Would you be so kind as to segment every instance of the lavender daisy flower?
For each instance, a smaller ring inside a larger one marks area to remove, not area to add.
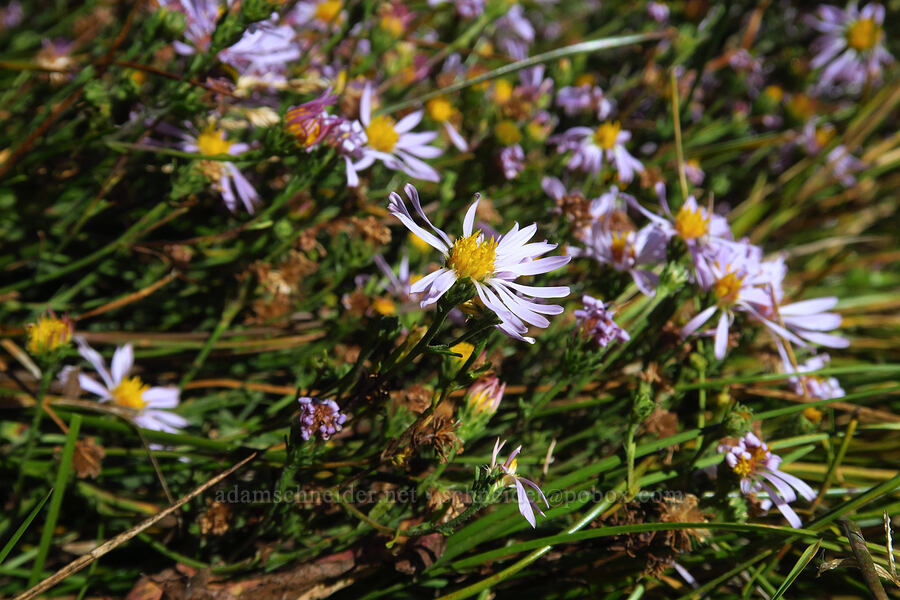
[[[801,374],[817,371],[825,368],[830,360],[829,354],[821,354],[810,357],[805,363],[799,364],[795,370],[783,347],[779,343],[778,348],[782,356],[784,371],[788,373],[797,373],[798,376],[789,378],[788,383],[794,393],[817,400],[824,400],[840,398],[846,395],[837,378],[812,375],[803,375]]]
[[[642,164],[626,151],[624,144],[631,139],[631,132],[622,130],[619,122],[605,122],[595,129],[581,126],[572,128],[560,135],[551,138],[551,142],[558,143],[558,153],[573,152],[566,168],[597,174],[603,166],[604,158],[615,167],[620,181],[627,183],[633,179],[635,173],[644,171]]]
[[[335,148],[345,162],[348,187],[356,187],[360,183],[354,162],[362,159],[367,140],[362,124],[358,121],[352,121],[341,119],[333,124],[324,140],[324,143]]]
[[[431,119],[443,125],[446,134],[450,141],[459,151],[464,152],[468,151],[468,145],[465,140],[453,124],[454,121],[460,121],[462,117],[458,110],[445,98],[440,97],[429,100],[426,104],[426,112]]]
[[[569,86],[561,88],[557,93],[556,104],[564,109],[565,115],[572,116],[592,112],[596,114],[598,120],[604,121],[611,115],[615,107],[614,103],[606,97],[602,89],[598,86],[591,86],[589,83],[575,87]]]
[[[220,193],[229,211],[236,212],[238,197],[248,212],[252,215],[260,200],[258,194],[234,163],[227,161],[202,160],[197,163],[200,171],[212,182],[214,189]],[[194,134],[163,125],[158,128],[163,131],[177,136],[184,140],[177,145],[183,151],[196,153],[207,156],[214,156],[223,154],[238,155],[250,149],[248,144],[228,141],[224,130],[218,129],[211,122],[203,131]]]
[[[517,456],[521,450],[522,446],[518,446],[508,457],[503,464],[497,464],[497,458],[500,451],[507,441],[505,439],[502,443],[498,437],[493,448],[490,469],[498,467],[505,474],[499,482],[502,487],[515,486],[519,511],[532,527],[536,527],[535,509],[542,516],[546,516],[537,504],[529,496],[523,484],[527,485],[537,491],[549,510],[549,503],[537,484],[516,474],[517,464]]]
[[[855,185],[856,181],[854,174],[865,168],[865,163],[853,156],[845,146],[841,144],[836,146],[826,155],[825,162],[826,167],[843,186],[848,187]],[[805,125],[799,141],[810,155],[817,155],[828,145],[835,135],[835,129],[833,125],[826,123],[818,126],[814,120],[810,120]]]
[[[586,247],[577,254],[590,257],[619,271],[629,273],[642,293],[649,296],[654,296],[659,277],[648,269],[640,267],[652,267],[665,260],[667,237],[660,228],[652,224],[646,226],[639,231],[611,229],[604,220],[596,220],[586,235],[581,236]]]
[[[500,154],[500,158],[505,178],[509,180],[515,179],[523,171],[525,166],[524,162],[525,156],[522,147],[518,144],[505,147]]]
[[[651,18],[652,18],[659,23],[667,23],[670,15],[670,9],[665,3],[652,1],[647,4],[647,11]]]
[[[219,52],[218,57],[220,61],[233,67],[242,75],[264,77],[271,81],[284,80],[285,65],[300,58],[300,48],[296,42],[293,28],[288,25],[277,25],[278,14],[273,14],[269,20],[256,24],[247,30],[236,44]],[[160,7],[180,12],[186,16],[185,37],[189,43],[177,41],[172,45],[179,54],[188,55],[207,51],[221,15],[221,3],[217,0],[159,0]],[[230,7],[235,3],[231,0],[226,5]]]
[[[360,106],[360,120],[365,130],[366,142],[361,151],[361,158],[355,163],[348,163],[348,185],[353,186],[350,182],[355,176],[356,172],[368,168],[377,160],[382,161],[389,169],[401,171],[412,177],[429,181],[440,181],[439,173],[418,158],[434,158],[442,154],[442,149],[429,145],[438,136],[437,132],[428,132],[414,133],[410,131],[422,120],[424,111],[420,110],[409,114],[397,122],[385,114],[372,118],[372,98],[373,90],[371,84],[367,84],[362,94]]]
[[[188,420],[170,411],[179,404],[179,391],[177,387],[149,387],[137,376],[127,376],[133,366],[134,359],[133,350],[130,344],[117,348],[112,358],[111,369],[107,369],[104,359],[82,339],[76,338],[79,354],[94,367],[101,379],[102,384],[86,374],[79,374],[78,381],[82,389],[99,396],[101,402],[110,402],[133,411],[133,420],[139,426],[146,429],[175,433],[188,425]]]
[[[584,307],[574,311],[578,323],[586,334],[593,339],[600,347],[604,347],[614,340],[625,342],[630,340],[630,335],[613,320],[615,311],[605,307],[602,301],[589,295],[584,295],[582,299]]]
[[[345,414],[341,413],[338,405],[333,400],[321,400],[308,397],[301,397],[297,399],[300,404],[300,434],[303,440],[307,441],[316,435],[323,440],[328,440],[331,436],[340,431],[347,418]]]
[[[763,510],[767,510],[773,503],[794,528],[800,528],[803,524],[789,504],[797,499],[797,492],[806,500],[811,501],[817,496],[810,486],[798,478],[780,470],[781,458],[770,451],[767,445],[752,433],[748,433],[733,446],[725,444],[719,446],[718,451],[726,454],[726,463],[740,479],[741,492],[746,495],[765,491],[769,498],[761,503]]]
[[[497,19],[494,23],[497,33],[498,46],[511,57],[517,60],[524,60],[528,55],[528,50],[535,37],[535,30],[531,23],[524,15],[524,11],[521,5],[517,4],[509,9],[504,16]]]
[[[717,302],[702,311],[687,323],[682,331],[682,336],[686,337],[693,334],[717,313],[720,313],[714,333],[714,354],[717,359],[722,360],[727,350],[728,334],[735,310],[752,312],[752,303],[760,301],[765,295],[764,287],[766,273],[760,267],[761,250],[745,242],[715,247],[713,256],[694,264],[698,274],[698,281],[703,289],[712,291]]]
[[[860,10],[857,2],[853,1],[844,9],[828,5],[820,5],[815,18],[809,18],[810,25],[823,34],[814,42],[812,49],[816,54],[809,65],[815,69],[824,68],[819,76],[817,87],[824,89],[845,84],[851,88],[858,89],[868,82],[880,81],[883,66],[891,63],[894,59],[884,46],[884,26],[885,8],[879,3],[869,3]]]
[[[19,26],[24,18],[24,12],[21,3],[17,0],[13,0],[4,8],[0,8],[0,29],[10,29]]]
[[[571,260],[571,256],[539,257],[557,247],[547,241],[527,243],[537,231],[536,223],[520,230],[517,222],[506,235],[487,239],[481,231],[472,231],[479,199],[478,195],[465,215],[462,231],[463,236],[454,241],[443,231],[432,225],[422,209],[416,189],[408,183],[404,188],[418,215],[434,233],[429,232],[414,221],[401,197],[395,193],[390,194],[389,210],[414,234],[440,252],[445,258],[445,266],[415,282],[409,290],[413,293],[425,293],[420,305],[424,307],[435,303],[460,279],[468,277],[472,281],[480,301],[500,318],[499,329],[511,337],[534,344],[534,339],[524,335],[528,330],[527,324],[546,329],[550,322],[543,316],[563,313],[563,306],[536,303],[532,298],[558,298],[568,296],[569,288],[565,286],[545,287],[523,285],[514,281],[520,277],[547,273],[563,266]]]
[[[338,30],[345,17],[344,4],[343,0],[300,0],[288,15],[288,21],[301,29],[323,32],[333,32]]]

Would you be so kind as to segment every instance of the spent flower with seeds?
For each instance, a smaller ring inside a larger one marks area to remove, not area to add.
[[[767,445],[752,433],[747,433],[735,445],[721,444],[718,449],[719,453],[725,453],[726,464],[740,479],[740,488],[744,496],[764,491],[769,497],[760,504],[764,511],[774,504],[794,528],[800,528],[803,522],[789,505],[797,499],[797,493],[807,500],[812,501],[816,495],[812,488],[800,479],[779,469],[782,459],[770,451]]]
[[[460,279],[469,278],[474,286],[480,302],[500,319],[499,329],[511,337],[534,344],[534,339],[526,336],[528,325],[545,328],[550,324],[545,316],[563,313],[563,306],[535,303],[532,298],[561,298],[569,294],[568,286],[530,286],[515,282],[519,277],[547,273],[564,266],[571,260],[571,256],[540,257],[556,248],[556,244],[546,242],[529,242],[538,229],[536,223],[520,230],[517,222],[506,235],[488,238],[480,231],[474,231],[475,216],[479,200],[478,196],[468,210],[463,221],[462,236],[453,241],[445,232],[432,225],[422,209],[417,190],[409,183],[404,188],[420,219],[430,228],[432,233],[416,223],[401,197],[391,192],[388,208],[408,229],[442,254],[445,259],[445,266],[415,282],[411,287],[412,293],[425,293],[420,306],[425,307],[435,303]]]

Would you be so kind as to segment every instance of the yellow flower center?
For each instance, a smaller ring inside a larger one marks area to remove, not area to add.
[[[685,240],[696,239],[708,233],[709,217],[704,217],[699,207],[693,210],[686,205],[688,204],[683,204],[676,216],[674,226],[679,235]]]
[[[435,98],[427,102],[426,109],[430,118],[438,122],[446,122],[453,116],[454,110],[449,101],[443,98]]]
[[[605,122],[599,126],[593,135],[593,140],[596,145],[606,150],[613,150],[621,128],[620,122]]]
[[[482,232],[478,231],[474,234],[457,239],[450,250],[449,265],[456,273],[459,278],[468,277],[479,281],[493,272],[497,245],[498,241],[493,238],[479,241]]]
[[[339,0],[326,0],[318,3],[315,10],[314,17],[320,21],[326,23],[330,23],[335,20],[342,8],[342,2]]]
[[[506,486],[510,486],[515,485],[515,478],[517,466],[517,458],[514,458],[510,464],[507,468],[507,474],[504,475],[502,479],[502,485]]]
[[[112,390],[113,399],[116,404],[128,407],[135,410],[142,410],[147,404],[143,399],[143,394],[150,388],[136,376],[124,378],[116,388]]]
[[[627,258],[633,255],[634,251],[628,242],[628,231],[624,232],[615,232],[612,236],[611,251],[614,262],[621,263]]]
[[[493,95],[495,102],[502,105],[508,102],[512,96],[513,88],[512,84],[506,80],[500,79],[495,82],[494,86]]]
[[[380,27],[394,37],[400,37],[404,32],[405,28],[402,20],[395,15],[387,14],[380,19]]]
[[[504,120],[495,125],[495,134],[499,142],[506,146],[514,145],[520,142],[522,138],[522,135],[517,125],[512,120]]]
[[[374,118],[366,129],[369,146],[378,151],[387,153],[391,152],[399,139],[399,135],[394,128],[394,121],[388,116],[383,115]]]
[[[574,84],[577,88],[585,85],[594,85],[596,81],[595,75],[588,73],[584,73],[577,77]]]
[[[221,130],[216,129],[212,124],[197,136],[197,145],[200,154],[207,156],[213,156],[221,154],[227,154],[233,143],[225,140]]]
[[[60,319],[42,316],[38,318],[37,323],[27,325],[28,340],[27,343],[27,348],[30,353],[36,355],[45,352],[51,352],[68,343],[71,336],[71,327],[69,323]]]
[[[765,95],[775,102],[779,102],[783,99],[784,95],[784,90],[780,86],[776,85],[771,85],[766,87],[764,91]]]
[[[817,146],[823,147],[827,145],[833,138],[835,134],[835,130],[832,128],[816,128],[815,133],[815,139]]]
[[[378,297],[373,299],[371,306],[376,312],[382,315],[392,315],[396,314],[396,308],[395,304],[391,299]]]
[[[741,477],[746,477],[755,471],[758,462],[765,459],[766,452],[760,447],[750,450],[751,457],[748,459],[742,456],[738,458],[737,464],[733,468],[734,473]]]
[[[858,51],[864,51],[871,50],[881,38],[883,31],[881,27],[872,19],[867,18],[858,20],[849,27],[846,32],[847,43],[852,48]]]
[[[742,284],[743,278],[732,272],[729,272],[713,284],[713,291],[721,303],[726,304],[730,304],[735,301]]]

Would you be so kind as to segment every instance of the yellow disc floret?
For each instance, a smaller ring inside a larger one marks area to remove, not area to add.
[[[426,109],[429,116],[434,120],[442,123],[447,121],[454,115],[454,109],[450,102],[444,98],[433,98],[427,102]]]
[[[867,18],[858,20],[848,27],[846,34],[847,42],[850,47],[861,52],[871,50],[881,38],[883,31],[881,27],[871,18]]]
[[[498,241],[493,238],[485,240],[479,230],[473,234],[457,239],[451,249],[448,263],[459,278],[468,277],[480,281],[493,272]]]
[[[509,146],[517,144],[521,141],[522,135],[516,123],[510,120],[502,120],[495,127],[494,132],[498,140],[502,145]]]
[[[741,477],[745,477],[755,472],[758,463],[765,460],[766,456],[766,451],[761,447],[756,447],[749,451],[750,457],[748,458],[742,455],[738,457],[737,462],[733,468],[734,473]]]
[[[51,352],[68,343],[72,334],[72,326],[70,321],[54,317],[40,316],[36,322],[27,326],[28,339],[27,344],[28,351],[34,355]]]
[[[211,124],[198,135],[197,140],[198,149],[200,154],[208,156],[213,156],[221,154],[227,154],[233,143],[224,139],[223,131],[217,129]]]
[[[389,117],[385,115],[381,115],[371,120],[370,125],[366,128],[366,132],[369,146],[376,150],[381,152],[390,153],[394,148],[399,138],[399,135],[394,128],[395,122]]]
[[[674,226],[679,235],[686,240],[695,239],[701,237],[707,233],[710,219],[707,215],[705,218],[699,206],[693,209],[684,203],[676,216]]]
[[[321,22],[330,23],[336,19],[342,8],[342,2],[339,0],[325,0],[317,4],[314,14],[314,17]]]
[[[143,398],[144,393],[149,389],[149,386],[145,385],[138,376],[126,377],[112,390],[113,399],[116,404],[136,410],[142,410],[147,404]]]
[[[736,300],[742,284],[743,278],[733,272],[729,272],[714,283],[712,288],[714,293],[722,304],[731,304]]]
[[[593,135],[594,144],[605,150],[612,150],[616,143],[621,127],[620,122],[605,122],[597,128]]]

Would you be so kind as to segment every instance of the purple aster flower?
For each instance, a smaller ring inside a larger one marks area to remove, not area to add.
[[[306,397],[301,397],[297,400],[300,404],[300,436],[306,441],[317,435],[321,440],[328,440],[331,436],[340,431],[347,418],[345,414],[341,413],[338,405],[333,400],[323,400]]]
[[[517,178],[520,173],[524,170],[524,162],[525,156],[522,147],[518,144],[505,147],[500,154],[500,159],[504,174],[507,180],[511,180]]]
[[[544,65],[538,65],[533,67],[521,70],[519,73],[520,85],[516,87],[514,94],[522,100],[532,103],[537,103],[546,95],[551,93],[554,85],[553,79],[544,77],[545,69]]]
[[[725,454],[726,463],[740,479],[741,492],[746,495],[765,491],[769,498],[761,503],[762,510],[767,510],[773,503],[794,528],[801,528],[802,522],[789,504],[797,499],[797,493],[807,500],[812,501],[816,495],[810,486],[798,478],[780,470],[781,458],[770,451],[767,445],[752,433],[748,433],[733,446],[723,444],[719,446],[718,451]]]
[[[287,21],[302,30],[308,30],[320,32],[333,32],[339,30],[341,24],[346,16],[344,9],[344,2],[340,0],[300,0],[289,14]]]
[[[647,4],[647,11],[651,18],[652,18],[659,23],[667,23],[671,12],[669,8],[664,2],[658,2],[652,1]]]
[[[24,18],[24,12],[21,3],[17,0],[13,0],[4,8],[0,9],[0,28],[10,29],[19,26]]]
[[[832,173],[846,188],[856,184],[854,174],[865,168],[865,164],[850,153],[843,144],[835,146],[826,156],[825,161],[826,169]],[[814,120],[810,120],[805,125],[799,141],[810,155],[817,155],[828,145],[835,135],[835,129],[833,125],[826,123],[817,126]]]
[[[604,220],[596,220],[588,232],[580,236],[586,247],[577,254],[593,258],[602,264],[609,265],[617,271],[629,273],[642,293],[649,296],[655,296],[655,288],[658,283],[658,276],[649,269],[665,260],[667,242],[668,238],[660,228],[653,224],[649,224],[638,231],[630,230],[618,230],[609,227],[609,222]]]
[[[346,165],[347,183],[348,187],[356,187],[359,183],[358,175],[354,166],[354,161],[362,160],[364,148],[367,142],[366,134],[360,121],[350,121],[342,118],[331,127],[324,141],[328,145],[334,147],[343,158]]]
[[[278,15],[274,13],[269,20],[255,24],[247,30],[236,44],[219,52],[218,57],[220,61],[233,67],[242,75],[261,77],[270,82],[283,81],[286,64],[300,58],[300,46],[296,43],[294,29],[288,25],[277,25]],[[172,45],[179,54],[188,55],[207,51],[222,11],[220,0],[158,0],[161,7],[183,13],[186,18],[185,37],[189,43],[177,41]],[[235,4],[234,0],[228,0],[227,9]]]
[[[506,14],[495,21],[494,25],[497,32],[498,45],[509,56],[517,60],[524,60],[528,55],[528,50],[535,37],[535,30],[531,23],[524,15],[524,11],[521,5],[517,4],[509,9]]]
[[[782,345],[778,344],[778,349],[782,356],[784,371],[788,373],[795,373],[799,375],[788,379],[788,383],[795,394],[808,397],[817,400],[824,400],[840,398],[846,395],[836,378],[802,374],[820,370],[825,368],[830,360],[829,354],[821,354],[810,357],[805,363],[799,364],[795,370]]]
[[[845,84],[854,91],[868,82],[880,81],[883,66],[891,63],[894,59],[884,46],[884,26],[885,8],[879,3],[869,3],[860,10],[857,2],[853,1],[844,9],[828,5],[820,5],[815,18],[809,18],[810,25],[823,34],[814,42],[812,49],[816,54],[809,65],[815,69],[823,67],[816,88],[827,89]]]
[[[551,138],[551,142],[558,143],[558,153],[573,152],[566,168],[597,174],[603,166],[604,158],[615,167],[620,181],[627,183],[632,180],[635,173],[644,171],[642,164],[627,152],[624,144],[631,139],[631,133],[621,129],[619,122],[605,122],[595,129],[581,126],[572,128],[561,134]]]
[[[503,464],[497,464],[497,458],[499,453],[506,441],[501,442],[498,437],[493,450],[490,469],[498,468],[504,474],[499,483],[502,487],[515,486],[519,511],[532,527],[536,527],[535,509],[542,516],[546,516],[537,504],[530,498],[524,485],[527,485],[537,491],[549,510],[549,503],[537,484],[516,474],[517,464],[517,456],[521,450],[521,445],[514,450]]]
[[[592,338],[600,347],[604,347],[614,340],[625,342],[630,340],[630,335],[612,320],[616,312],[605,307],[602,301],[589,295],[584,295],[582,299],[584,307],[574,311],[578,323],[586,335]]]
[[[109,370],[101,355],[87,344],[83,339],[76,337],[79,354],[92,365],[103,383],[85,374],[79,374],[78,381],[81,389],[99,396],[101,402],[110,402],[133,411],[133,420],[139,426],[146,429],[175,433],[188,425],[188,420],[170,411],[179,404],[179,391],[177,387],[149,387],[137,376],[128,376],[134,365],[134,356],[131,344],[116,348]]]
[[[487,238],[481,230],[473,231],[479,195],[464,216],[462,235],[453,242],[445,232],[431,224],[423,210],[416,189],[408,183],[404,189],[419,217],[434,233],[428,231],[414,221],[401,197],[395,193],[390,194],[389,211],[403,223],[411,232],[441,253],[445,259],[445,266],[416,281],[410,288],[411,293],[425,293],[421,304],[423,308],[437,302],[459,279],[469,278],[476,290],[479,301],[498,316],[501,322],[497,327],[511,337],[534,344],[534,338],[525,337],[529,325],[544,328],[549,327],[549,320],[543,315],[555,315],[563,312],[563,306],[536,303],[533,298],[560,298],[568,295],[570,289],[565,286],[531,286],[515,282],[519,277],[547,273],[562,267],[571,260],[571,256],[540,256],[556,248],[556,244],[529,241],[537,231],[536,223],[520,230],[517,222],[506,235]]]
[[[556,105],[562,107],[566,115],[571,116],[593,112],[597,115],[597,120],[604,121],[611,115],[615,108],[614,102],[607,98],[600,87],[587,84],[574,87],[568,86],[560,89],[557,94]]]
[[[207,160],[200,160],[197,167],[212,183],[214,189],[220,193],[229,211],[236,212],[238,197],[248,212],[252,215],[260,200],[257,192],[236,166],[231,161]],[[216,128],[211,121],[204,131],[197,132],[190,124],[191,133],[165,124],[160,124],[157,129],[183,139],[177,145],[181,150],[207,156],[214,156],[223,154],[238,155],[249,150],[249,144],[228,141],[224,130]]]
[[[420,110],[407,115],[398,122],[386,115],[372,116],[373,89],[371,84],[367,84],[362,94],[360,106],[360,120],[365,132],[366,141],[361,150],[361,158],[354,163],[347,162],[348,178],[348,185],[355,186],[352,182],[356,177],[356,172],[370,167],[376,160],[381,160],[389,169],[401,171],[412,177],[429,181],[440,181],[439,173],[419,158],[434,158],[442,154],[442,150],[429,144],[438,137],[438,132],[425,132],[415,133],[411,131],[422,119],[424,111]]]

